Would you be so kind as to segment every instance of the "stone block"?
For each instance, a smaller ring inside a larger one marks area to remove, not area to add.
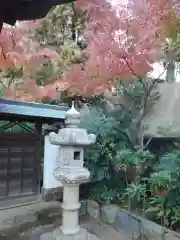
[[[62,208],[58,209],[55,211],[49,212],[48,214],[48,218],[53,218],[54,219],[58,218],[62,216],[62,209],[60,209]]]
[[[108,204],[110,205],[105,205],[101,207],[101,219],[103,222],[111,224],[115,222],[116,218],[116,215],[119,210],[120,210],[118,206],[114,204]]]
[[[27,213],[29,214],[18,215],[14,217],[14,222],[13,224],[17,225],[16,224],[20,225],[24,224],[33,223],[37,221],[37,217],[35,213]]]
[[[62,209],[60,203],[59,206],[55,207],[50,208],[52,207],[50,207],[47,209],[42,210],[37,213],[38,219],[41,223],[43,226],[43,224],[45,225],[50,224],[56,220],[60,218],[61,218],[62,214]]]
[[[133,236],[137,238],[141,235],[141,223],[135,218],[131,215],[131,213],[124,211],[120,210],[116,213],[115,226],[119,232],[122,232],[130,236]]]
[[[162,239],[162,237],[165,233],[165,228],[162,227],[162,226],[148,220],[144,219],[142,219],[141,222],[142,230],[145,234],[149,236],[149,238],[154,239]]]
[[[20,234],[20,238],[29,240],[37,240],[40,236],[42,234],[53,231],[55,227],[54,226],[53,224],[48,224],[50,225],[45,225],[39,226],[27,231]]]
[[[80,202],[81,204],[81,206],[79,210],[79,216],[83,216],[87,214],[87,201],[86,202],[85,200]]]
[[[174,234],[170,233],[166,233],[165,236],[164,240],[179,240],[180,238],[176,237]]]
[[[44,225],[36,227],[37,228],[32,229],[32,232],[35,233],[39,234],[39,235],[44,233],[53,231],[55,227],[54,228],[54,224],[47,224],[49,225]]]
[[[40,237],[36,240],[53,240],[52,236],[52,232],[47,232],[49,233],[45,233],[39,236]]]
[[[92,217],[96,219],[100,219],[100,207],[98,203],[96,201],[92,200],[88,200],[87,203],[87,213]]]
[[[63,194],[63,188],[61,187],[57,188],[47,189],[42,188],[41,190],[42,194],[42,199],[45,201],[51,201],[62,200]]]
[[[136,239],[140,239],[140,237],[145,236],[142,238],[149,240],[161,240],[165,230],[163,227],[155,223],[148,220],[126,211],[121,210],[117,212],[116,216],[115,227],[121,232],[127,233],[128,235],[136,237],[134,238]]]

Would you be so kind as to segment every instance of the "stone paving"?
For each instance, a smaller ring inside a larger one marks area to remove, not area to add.
[[[39,236],[44,233],[48,232],[52,232],[53,230],[61,225],[61,207],[60,209],[61,204],[58,202],[52,201],[54,202],[45,202],[41,201],[34,204],[29,205],[0,211],[0,240],[21,240],[19,239],[26,240],[39,240]],[[128,237],[126,237],[122,234],[118,233],[112,226],[106,224],[99,220],[97,220],[89,216],[81,216],[80,219],[80,223],[83,228],[87,229],[90,233],[94,234],[98,237],[103,240],[109,240],[113,238],[113,240],[128,240]],[[82,207],[82,214],[84,214],[84,211]]]
[[[49,202],[40,201],[33,204],[25,206],[0,211],[0,240],[40,240],[40,236],[45,233],[49,233],[54,231],[56,229],[61,225],[61,203],[55,201]],[[101,240],[127,240],[131,239],[136,240],[162,240],[162,235],[159,235],[158,232],[159,231],[154,223],[148,222],[152,225],[145,228],[152,229],[157,233],[146,234],[146,236],[141,236],[141,238],[136,234],[132,236],[125,231],[127,227],[132,228],[132,222],[128,224],[128,217],[126,220],[126,226],[125,230],[123,223],[118,226],[113,225],[114,217],[115,213],[117,210],[115,205],[111,205],[102,207],[100,212],[103,218],[100,218],[98,215],[99,210],[95,209],[99,206],[91,201],[87,209],[90,214],[86,215],[86,205],[83,203],[80,212],[80,225],[91,233],[98,237]],[[171,232],[167,232],[163,239],[164,240],[180,240],[179,236]],[[125,220],[123,211],[119,211],[118,219],[122,215],[124,220]],[[41,240],[47,240],[47,238],[45,239],[41,238]],[[104,219],[103,221],[99,220],[100,219]],[[95,217],[99,218],[97,220]],[[118,230],[117,232],[116,227]]]
[[[111,226],[106,224],[101,221],[94,219],[93,218],[88,216],[89,217],[83,217],[81,221],[81,226],[85,228],[90,232],[95,235],[98,236],[99,239],[104,240],[126,240],[130,239],[129,237],[122,234],[116,231],[116,229]]]
[[[80,221],[81,226],[86,229],[92,234],[98,237],[97,239],[104,240],[111,240],[109,239],[118,240],[126,240],[131,239],[116,231],[113,227],[106,224],[98,220],[93,219],[92,217],[87,216],[81,218]],[[50,238],[46,237],[39,238],[42,232],[47,232],[48,234],[51,230],[52,232],[54,228],[53,224],[49,225],[44,226],[44,229],[42,226],[34,229],[31,229],[27,232],[22,233],[20,239],[34,240],[46,240]],[[17,238],[18,240],[19,240],[19,238]]]

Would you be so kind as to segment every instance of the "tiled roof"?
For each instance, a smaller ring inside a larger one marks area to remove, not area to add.
[[[7,116],[22,117],[27,119],[30,118],[42,119],[63,120],[65,117],[65,113],[68,109],[66,105],[59,105],[61,106],[56,105],[52,105],[39,103],[35,103],[20,101],[1,99],[0,100],[0,120],[2,116]]]

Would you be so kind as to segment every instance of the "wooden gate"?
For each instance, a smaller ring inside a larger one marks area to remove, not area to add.
[[[40,167],[40,157],[41,147],[39,139],[37,135],[33,133],[0,133],[0,201],[5,201],[9,199],[15,198],[19,198],[37,195],[39,193],[40,185],[39,173]]]

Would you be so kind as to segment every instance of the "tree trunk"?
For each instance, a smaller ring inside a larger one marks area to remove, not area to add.
[[[175,80],[175,63],[174,62],[170,62],[167,67],[166,80],[168,82],[174,82]]]

